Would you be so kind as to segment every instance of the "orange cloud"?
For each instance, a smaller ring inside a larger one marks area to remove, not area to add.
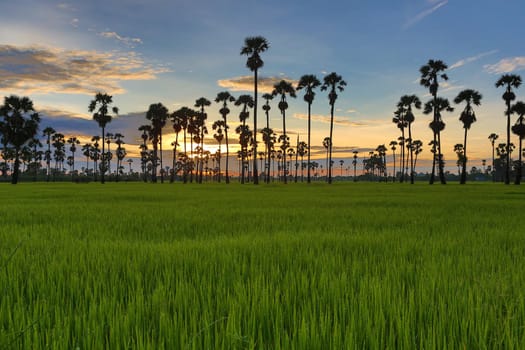
[[[250,76],[244,76],[236,77],[228,79],[220,80],[216,83],[220,86],[231,90],[232,91],[253,91],[254,82],[253,80],[253,76],[249,75]],[[293,85],[297,85],[297,81],[284,77],[281,76],[277,77],[258,77],[258,90],[263,93],[270,93],[274,90],[274,85],[278,83],[283,79],[289,82]]]

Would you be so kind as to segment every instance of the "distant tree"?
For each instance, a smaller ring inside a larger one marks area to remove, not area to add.
[[[358,155],[358,151],[356,150],[355,150],[351,153],[353,153],[353,159],[352,163],[354,168],[354,182],[358,181],[357,180],[356,170],[357,166]]]
[[[430,125],[434,135],[433,150],[434,155],[433,160],[432,170],[430,178],[430,184],[434,184],[436,159],[439,163],[439,176],[442,184],[446,183],[444,172],[443,154],[441,148],[441,140],[440,136],[445,124],[441,120],[437,107],[439,106],[437,94],[439,86],[439,82],[438,79],[448,80],[448,76],[443,73],[448,67],[443,61],[430,59],[428,63],[420,68],[421,77],[420,84],[428,89],[433,99],[433,103],[429,105],[434,109],[425,114],[433,113],[433,119]]]
[[[519,137],[519,144],[518,151],[519,157],[516,169],[516,175],[515,184],[517,185],[521,184],[523,162],[522,164],[522,156],[523,152],[522,143],[523,138],[525,138],[525,125],[524,121],[525,117],[525,103],[521,101],[517,101],[511,108],[511,113],[514,113],[518,115],[518,119],[512,127],[512,132]]]
[[[269,93],[265,93],[262,97],[267,102],[263,106],[263,110],[265,111],[266,119],[266,128],[263,129],[263,139],[265,146],[265,159],[266,157],[265,164],[265,182],[268,183],[270,182],[270,162],[272,145],[271,144],[272,139],[271,135],[273,135],[273,131],[274,130],[270,129],[269,119],[270,121],[269,112],[271,109],[271,105],[270,107],[269,101],[273,99],[273,95]]]
[[[329,185],[332,181],[332,166],[331,168],[332,160],[333,134],[334,115],[334,111],[335,103],[338,97],[337,90],[341,92],[344,91],[344,87],[348,84],[342,79],[342,77],[334,72],[332,72],[324,77],[324,81],[321,87],[322,91],[328,90],[330,91],[328,96],[329,100],[330,108],[330,113],[331,117],[330,122],[330,132],[329,139],[330,137],[329,156],[328,181]]]
[[[227,104],[235,102],[235,99],[228,91],[218,92],[216,99],[215,97],[215,102],[222,103],[222,107],[219,111],[223,119],[224,123],[224,129],[226,148],[226,162],[225,167],[226,167],[225,171],[226,183],[228,184],[230,183],[229,174],[229,147],[228,130],[229,128],[227,120],[227,116],[230,112]]]
[[[405,144],[406,140],[405,135],[405,128],[409,127],[405,117],[405,111],[403,107],[398,106],[395,112],[394,111],[394,116],[392,120],[397,126],[401,131],[401,135],[398,139],[398,144],[400,147],[400,181],[402,184],[405,180],[404,163],[405,165]]]
[[[412,148],[415,155],[414,164],[414,172],[415,172],[418,155],[422,152],[422,148],[423,144],[422,141],[418,140],[414,140],[412,143]]]
[[[124,135],[120,134],[121,133],[117,133],[114,135],[115,143],[117,146],[116,152],[117,164],[116,182],[120,181],[119,180],[119,175],[124,173],[123,172],[123,167],[122,163],[127,154],[126,149],[122,145],[126,143],[123,141]]]
[[[222,141],[224,140],[224,136],[223,129],[224,131],[226,125],[225,124],[224,120],[216,120],[212,125],[212,129],[216,131],[214,135],[214,139],[218,142],[219,146],[217,157],[218,167],[217,181],[220,182],[221,180],[221,149]]]
[[[505,74],[499,78],[495,85],[497,88],[501,87],[505,87],[505,91],[502,97],[506,104],[507,128],[507,150],[511,149],[510,148],[510,134],[511,128],[510,123],[511,107],[511,103],[516,97],[511,88],[517,88],[521,85],[522,81],[521,77],[519,75],[509,74]],[[505,180],[505,184],[510,184],[510,170],[511,165],[510,158],[510,152],[506,152],[506,157]]]
[[[16,184],[18,183],[20,168],[20,160],[22,151],[25,145],[31,141],[37,133],[40,121],[38,113],[34,110],[33,103],[28,97],[20,97],[12,95],[4,98],[4,103],[0,108],[0,122],[4,140],[4,144],[12,146],[14,153],[14,165],[11,183]]]
[[[151,179],[153,183],[157,183],[157,169],[159,165],[157,162],[159,158],[160,160],[160,169],[163,169],[162,158],[162,130],[166,123],[168,116],[168,109],[161,103],[157,103],[155,104],[151,104],[146,114],[146,119],[150,121],[151,123],[152,146],[153,150],[152,169]],[[163,172],[160,173],[161,179],[161,183],[163,183]],[[160,158],[159,156],[159,149],[160,151]]]
[[[201,152],[204,152],[204,135],[208,133],[206,125],[207,115],[205,112],[205,107],[210,106],[211,102],[207,99],[203,97],[201,97],[195,101],[195,107],[199,108],[199,113],[197,114],[198,126],[200,133],[199,137],[200,143]],[[200,164],[199,177],[198,183],[202,183],[203,179],[203,167],[204,165],[202,159]],[[203,155],[201,154],[201,159]]]
[[[495,181],[495,142],[499,137],[500,136],[494,133],[491,133],[488,138],[490,140],[492,147],[492,177],[494,183]]]
[[[313,102],[315,95],[314,89],[320,86],[321,84],[320,80],[314,75],[310,74],[308,75],[303,75],[300,79],[297,86],[296,90],[298,91],[304,88],[305,90],[304,100],[308,105],[308,112],[307,141],[308,149],[306,150],[308,155],[308,163],[310,163],[310,159],[311,131],[311,106]],[[307,174],[307,183],[310,183],[311,181],[310,167],[308,165]]]
[[[289,139],[286,132],[286,111],[288,107],[286,96],[289,96],[295,99],[296,95],[295,90],[291,83],[284,80],[281,80],[279,83],[275,84],[272,94],[274,96],[280,96],[280,101],[278,107],[281,112],[283,120],[283,135],[279,138],[282,142],[283,158],[283,179],[285,184],[287,183],[287,179],[286,156],[287,150],[289,143]]]
[[[243,106],[239,114],[239,120],[242,124],[235,130],[239,135],[239,139],[241,147],[241,162],[242,166],[241,173],[241,183],[244,184],[246,177],[245,170],[247,161],[248,153],[248,147],[250,143],[251,138],[253,134],[250,130],[248,126],[246,125],[246,121],[249,117],[249,108],[254,108],[255,103],[251,95],[240,95],[235,102],[235,106]]]
[[[100,136],[93,136],[91,140],[92,142],[92,148],[91,159],[92,157],[94,167],[93,172],[94,180],[96,183],[97,179],[97,176],[99,167],[98,166],[98,161],[100,158],[100,150],[99,148]]]
[[[51,158],[52,160],[51,151],[51,139],[52,135],[57,132],[53,128],[48,126],[49,127],[44,128],[43,132],[43,136],[47,137],[46,138],[47,150],[45,151],[44,158],[46,162],[46,179],[48,183],[50,181],[51,171]]]
[[[309,153],[308,150],[309,148],[307,143],[303,141],[300,141],[298,144],[297,151],[297,155],[301,157],[301,164],[305,163],[303,161],[304,156],[308,154]],[[303,172],[303,168],[301,165],[301,182],[305,181],[304,180]]]
[[[101,175],[101,183],[104,184],[105,183],[104,174],[107,168],[105,156],[105,128],[108,123],[112,121],[112,117],[109,113],[109,107],[113,102],[112,96],[104,93],[99,92],[95,96],[94,100],[91,101],[88,107],[89,112],[93,113],[93,119],[97,122],[99,126],[102,130],[102,144]],[[118,107],[112,107],[111,110],[115,115],[118,114]]]
[[[244,45],[241,49],[241,55],[248,55],[246,65],[254,74],[254,115],[253,138],[254,140],[253,145],[255,154],[257,154],[257,111],[258,89],[258,70],[263,67],[264,63],[260,56],[260,54],[269,48],[269,44],[266,38],[259,36],[247,37],[245,40]],[[254,184],[258,184],[258,179],[257,160],[254,156],[253,169],[253,174]]]
[[[408,139],[408,143],[406,146],[409,151],[410,155],[410,178],[411,184],[414,184],[414,164],[413,159],[412,136],[412,131],[411,127],[413,122],[415,121],[415,117],[413,113],[412,108],[421,109],[421,102],[419,98],[415,95],[403,95],[398,103],[398,108],[402,110],[404,117],[403,119],[408,127],[408,133],[409,131]]]
[[[76,138],[78,137],[70,137],[69,139],[68,137],[67,143],[70,144],[71,160],[71,176],[73,176],[74,170],[75,153],[77,149],[77,147],[80,143],[80,141]]]
[[[398,145],[397,141],[393,140],[389,143],[389,144],[391,151],[392,149],[393,155],[393,168],[394,166],[393,173],[393,182],[395,182],[396,176],[396,154],[395,152],[397,148],[395,147]]]
[[[464,102],[466,102],[466,105],[460,116],[460,120],[463,124],[464,132],[464,137],[463,150],[464,154],[460,182],[460,184],[466,184],[467,155],[467,132],[470,128],[472,124],[476,121],[476,117],[472,105],[479,106],[481,103],[482,95],[477,91],[471,89],[467,89],[460,92],[453,101],[457,104]]]

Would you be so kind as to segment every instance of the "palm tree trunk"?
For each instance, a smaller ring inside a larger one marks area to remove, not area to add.
[[[462,167],[462,171],[460,180],[460,184],[464,184],[466,183],[466,179],[467,159],[467,134],[468,130],[469,129],[465,128],[464,137],[464,155]]]
[[[225,130],[226,148],[226,168],[225,172],[226,180],[226,184],[228,184],[230,183],[229,174],[229,149],[228,130],[227,132],[228,128],[226,122],[226,118],[224,118],[225,120]]]
[[[506,160],[505,183],[506,185],[510,184],[510,166],[511,168],[510,161],[510,117],[511,111],[510,100],[507,100],[507,113],[506,111],[507,117],[507,135],[506,156]],[[520,149],[520,153],[521,155],[521,151]]]
[[[307,183],[311,183],[311,172],[310,167],[311,157],[310,153],[311,135],[311,103],[308,103],[308,147],[307,151],[308,156],[307,163]]]
[[[444,173],[444,163],[443,156],[441,148],[441,143],[440,132],[437,133],[438,141],[438,150],[439,154],[438,158],[439,164],[438,162],[439,172],[439,176],[441,184],[446,184],[446,181]]]
[[[101,184],[105,184],[105,180],[104,176],[106,164],[105,163],[105,129],[106,128],[102,127],[102,148],[101,161],[102,165],[101,174]]]
[[[495,182],[495,173],[496,175],[495,168],[495,153],[494,140],[492,143],[492,170],[491,168],[492,174],[492,181]]]
[[[332,184],[332,158],[333,132],[334,109],[334,105],[332,102],[331,107],[331,111],[330,128],[330,132],[329,139],[330,137],[329,146],[329,154],[328,173],[328,184]]]
[[[258,89],[258,71],[256,68],[254,71],[254,120],[253,141],[254,139],[253,146],[253,150],[254,154],[253,161],[253,181],[255,185],[259,185],[258,177],[257,154],[257,111]]]
[[[164,176],[163,161],[162,142],[162,129],[160,129],[159,132],[159,138],[160,156],[160,171],[161,183],[164,183]]]
[[[414,168],[413,155],[412,142],[411,127],[411,123],[408,124],[409,134],[409,144],[410,162],[410,183],[413,184],[414,184]]]
[[[17,184],[18,182],[20,163],[20,159],[19,155],[20,151],[18,147],[16,148],[15,149],[15,158],[11,184]]]
[[[522,139],[520,135],[519,137],[519,150],[518,165],[516,171],[516,175],[515,182],[513,182],[517,185],[520,185],[521,181],[522,173],[522,152],[523,154],[522,147]]]
[[[284,146],[283,153],[283,166],[282,164],[283,172],[283,176],[284,184],[287,184],[287,174],[286,163],[287,143],[286,124],[285,122],[286,118],[286,116],[285,118],[286,113],[285,109],[282,110],[283,120],[283,126],[284,142],[285,148]]]

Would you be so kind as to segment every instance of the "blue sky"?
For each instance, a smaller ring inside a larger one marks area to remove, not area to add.
[[[151,103],[161,102],[171,111],[185,105],[190,106],[201,96],[213,100],[218,92],[227,89],[236,95],[250,93],[253,88],[241,78],[252,75],[239,53],[245,37],[259,35],[266,37],[272,47],[262,55],[265,64],[260,73],[263,78],[261,89],[268,88],[265,77],[269,83],[283,79],[297,80],[302,74],[315,74],[320,78],[333,70],[344,77],[348,85],[337,101],[334,143],[342,158],[351,149],[367,150],[397,138],[399,133],[390,118],[401,95],[415,93],[425,102],[429,94],[418,84],[419,68],[431,58],[444,60],[449,66],[449,82],[441,88],[442,95],[452,100],[462,88],[474,88],[484,94],[483,105],[477,109],[478,122],[473,125],[469,136],[472,166],[490,157],[489,133],[495,132],[503,136],[505,125],[501,92],[494,88],[494,83],[502,73],[524,74],[525,64],[523,13],[525,9],[523,0],[479,0],[319,1],[229,0],[225,1],[187,0],[70,1],[56,0],[17,0],[0,5],[0,95],[18,94],[30,96],[47,123],[65,134],[91,136],[99,131],[95,122],[89,119],[87,105],[98,89],[112,94],[122,116],[110,124],[109,131],[125,134],[129,152],[134,151],[138,138],[137,126],[144,123],[143,114]],[[447,125],[442,137],[448,163],[454,169],[453,145],[463,141],[458,106],[454,112],[443,117]],[[319,91],[314,102],[313,145],[320,145],[330,128],[326,121],[329,109],[326,93]],[[300,92],[288,111],[287,129],[304,136],[306,129],[306,106]],[[428,127],[429,117],[417,112],[414,127],[415,137],[427,144],[433,135]],[[282,127],[277,107],[273,105],[271,123],[277,131]],[[218,106],[213,103],[208,112],[210,123],[219,118]],[[238,111],[232,108],[231,120],[236,122]],[[525,99],[523,88],[517,91],[518,99]],[[422,158],[429,158],[430,154],[426,146]]]

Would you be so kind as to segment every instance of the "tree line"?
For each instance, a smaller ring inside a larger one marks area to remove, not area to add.
[[[260,55],[269,49],[269,43],[263,36],[247,37],[239,54],[247,56],[246,66],[254,75],[254,94],[235,97],[227,91],[219,92],[214,100],[220,107],[221,118],[211,123],[214,141],[220,146],[214,155],[204,147],[205,137],[209,134],[207,109],[213,103],[205,97],[198,98],[193,107],[184,106],[170,113],[162,103],[151,104],[146,112],[145,123],[138,128],[141,133],[140,156],[142,180],[154,182],[175,181],[178,177],[184,182],[203,182],[203,178],[211,173],[215,181],[229,183],[230,137],[228,131],[232,123],[228,118],[232,104],[240,108],[239,124],[234,130],[240,147],[236,155],[239,165],[239,179],[241,183],[252,182],[257,185],[262,174],[262,181],[269,183],[274,176],[277,162],[277,178],[286,184],[292,178],[297,181],[301,167],[301,179],[306,169],[306,182],[311,182],[313,173],[322,165],[311,160],[311,109],[318,87],[322,91],[327,91],[330,110],[330,122],[329,135],[322,141],[326,152],[326,182],[332,183],[334,163],[332,159],[333,145],[334,110],[338,95],[348,84],[335,72],[325,75],[322,81],[313,74],[302,75],[296,86],[290,81],[282,80],[274,85],[272,93],[262,94],[266,124],[259,132],[257,115],[258,87],[258,71],[265,65]],[[0,169],[5,177],[12,162],[11,181],[14,185],[18,182],[21,164],[27,164],[26,172],[33,172],[35,179],[44,162],[47,182],[62,170],[66,161],[72,175],[79,172],[74,169],[75,158],[80,142],[76,137],[67,138],[50,127],[43,128],[44,146],[40,140],[39,131],[40,117],[28,97],[8,96],[0,108],[0,131],[3,162]],[[403,95],[397,104],[392,121],[402,133],[397,140],[390,141],[389,146],[393,153],[393,181],[414,183],[418,155],[423,151],[423,142],[412,137],[412,125],[415,120],[414,110],[423,109],[423,113],[433,117],[429,125],[434,137],[429,143],[433,156],[429,183],[434,184],[437,170],[440,183],[445,184],[444,158],[441,143],[441,132],[446,128],[441,114],[455,110],[448,99],[438,96],[440,81],[447,81],[446,64],[439,60],[429,60],[420,70],[420,84],[429,90],[431,99],[423,104],[417,95]],[[507,129],[507,141],[495,147],[496,133],[489,136],[492,147],[492,160],[491,171],[494,180],[498,168],[504,169],[504,183],[509,184],[512,170],[515,174],[515,183],[519,185],[522,175],[522,140],[525,136],[525,102],[512,103],[516,98],[513,90],[521,86],[521,76],[506,74],[496,81],[496,86],[505,88],[503,99],[506,105]],[[86,159],[85,174],[89,173],[89,161],[93,163],[92,179],[105,182],[107,174],[111,174],[111,143],[116,144],[115,157],[117,161],[116,182],[123,173],[126,154],[124,135],[106,133],[105,129],[119,110],[113,103],[113,96],[98,92],[88,106],[88,110],[101,130],[101,134],[82,146],[81,150]],[[458,157],[457,164],[460,169],[460,183],[467,183],[467,132],[476,120],[474,107],[481,104],[482,95],[478,91],[467,89],[460,92],[454,100],[455,104],[465,104],[459,119],[464,125],[464,143],[455,145],[454,150]],[[289,98],[295,98],[302,89],[307,107],[307,141],[297,140],[294,148],[286,129],[286,114]],[[387,179],[387,148],[383,143],[363,159],[363,170],[378,177]],[[171,166],[166,166],[163,157],[163,132],[169,121],[174,132]],[[274,99],[278,100],[278,108],[282,117],[282,134],[277,134],[269,124],[270,102]],[[515,147],[511,140],[510,131],[519,136],[518,161],[511,162],[511,154]],[[359,152],[354,149],[352,162],[355,180]],[[221,164],[223,141],[226,149],[224,175]],[[253,130],[247,123],[251,110],[253,114]],[[262,135],[263,150],[259,149],[258,132]],[[396,152],[399,146],[399,164],[396,172]],[[511,117],[518,114],[517,120],[511,128]],[[66,157],[66,144],[69,144],[70,155]],[[132,159],[127,159],[130,171]],[[344,161],[340,160],[341,174]],[[183,149],[179,148],[181,136]]]

